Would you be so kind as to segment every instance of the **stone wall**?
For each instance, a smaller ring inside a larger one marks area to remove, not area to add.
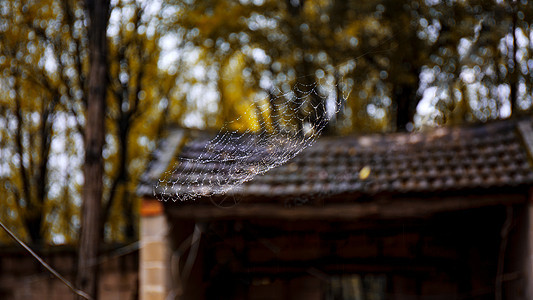
[[[0,299],[41,299],[72,300],[77,299],[72,291],[43,267],[28,253],[24,249],[13,246],[0,248]],[[138,249],[128,253],[103,256],[100,262],[100,299],[105,300],[128,299],[138,299]],[[75,282],[76,260],[76,250],[71,247],[54,247],[38,252],[45,261],[69,281]]]

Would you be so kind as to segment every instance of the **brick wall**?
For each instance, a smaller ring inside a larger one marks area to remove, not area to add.
[[[170,289],[169,250],[167,239],[167,222],[163,212],[162,203],[154,199],[143,199],[141,206],[141,235],[140,237],[142,246],[140,250],[140,261],[139,265],[140,269],[139,287],[141,300],[163,300],[167,298]]]
[[[30,254],[15,246],[0,248],[0,299],[30,299],[41,299],[72,300],[76,298],[69,288],[40,265]],[[100,263],[100,300],[138,299],[138,250],[124,255],[104,257]],[[53,247],[39,253],[45,261],[71,282],[75,282],[76,260],[76,250],[71,247]]]

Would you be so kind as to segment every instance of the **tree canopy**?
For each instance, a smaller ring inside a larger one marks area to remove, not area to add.
[[[328,128],[330,134],[416,130],[431,126],[480,122],[528,113],[532,106],[533,37],[531,30],[533,6],[529,1],[433,0],[345,0],[257,0],[199,1],[113,0],[107,27],[108,50],[106,132],[103,154],[105,161],[103,206],[104,230],[108,241],[135,239],[137,230],[135,186],[166,124],[173,123],[186,127],[218,129],[231,120],[233,130],[258,130],[264,125],[275,131],[277,111],[282,110],[297,117],[300,105],[288,99],[316,82],[325,82],[337,99],[333,104],[342,108]],[[84,181],[82,172],[89,69],[87,17],[83,2],[74,0],[14,1],[0,2],[0,194],[0,217],[19,229],[19,233],[33,243],[74,243],[77,239],[81,190]]]
[[[80,196],[84,181],[82,171],[84,152],[85,117],[88,91],[88,34],[86,26],[87,18],[82,1],[19,1],[1,2],[0,14],[0,106],[2,170],[0,178],[0,188],[3,192],[1,217],[20,229],[19,233],[32,243],[72,243],[78,239]],[[160,103],[174,86],[170,75],[159,71],[157,63],[159,54],[158,42],[162,34],[156,29],[162,18],[158,11],[145,12],[151,2],[115,1],[107,28],[109,43],[109,60],[106,120],[105,146],[102,152],[105,162],[103,212],[106,236],[111,241],[134,240],[137,234],[135,186],[139,174],[143,171],[158,134],[164,108]]]
[[[530,24],[532,5],[526,1],[377,1],[320,1],[304,0],[266,1],[188,1],[175,3],[176,9],[174,31],[184,48],[200,52],[202,64],[214,71],[206,75],[217,79],[218,103],[223,118],[235,107],[234,102],[251,101],[259,90],[268,95],[273,89],[286,92],[299,83],[308,83],[327,76],[338,76],[343,91],[348,95],[344,114],[336,125],[341,132],[410,130],[426,126],[482,121],[507,117],[513,112],[520,113],[531,108],[531,59]],[[229,94],[224,89],[236,85]]]

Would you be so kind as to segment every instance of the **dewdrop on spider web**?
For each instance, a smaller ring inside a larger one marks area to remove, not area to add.
[[[330,117],[324,114],[331,112],[325,107],[332,96],[318,92],[318,83],[306,91],[299,90],[303,97],[297,98],[293,92],[291,98],[285,98],[285,94],[277,97],[276,100],[283,99],[285,106],[278,105],[277,109],[272,111],[272,118],[281,121],[270,124],[279,128],[275,131],[263,130],[253,134],[248,130],[243,133],[230,130],[222,130],[212,139],[208,141],[194,141],[188,145],[190,152],[198,154],[194,157],[179,157],[178,162],[170,172],[160,179],[155,188],[156,195],[161,200],[185,201],[207,196],[222,195],[243,183],[252,179],[257,175],[283,164],[315,141],[326,125]],[[320,98],[321,105],[309,105],[311,95]],[[303,113],[304,107],[307,111]]]
[[[337,84],[331,81],[317,82],[309,84],[296,83],[291,91],[273,96],[274,92],[268,93],[272,97],[262,100],[269,105],[255,105],[256,117],[259,124],[259,130],[246,129],[242,132],[230,129],[232,124],[250,115],[242,116],[224,126],[214,138],[192,140],[182,149],[176,163],[169,172],[164,173],[154,187],[154,196],[163,201],[188,201],[208,197],[219,197],[221,203],[231,197],[230,192],[237,192],[237,188],[255,177],[284,164],[315,142],[322,133],[331,119],[339,112],[345,99]]]

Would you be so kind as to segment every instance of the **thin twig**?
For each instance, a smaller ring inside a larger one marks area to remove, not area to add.
[[[504,267],[506,251],[508,241],[508,237],[513,225],[513,206],[506,206],[506,218],[502,226],[501,233],[501,237],[500,248],[498,256],[497,270],[495,286],[495,300],[501,300],[503,296],[502,294],[503,288]]]
[[[65,284],[69,288],[77,295],[89,300],[92,300],[91,296],[84,292],[78,289],[71,283],[55,270],[49,265],[40,257],[28,246],[22,241],[13,233],[0,221],[0,226],[6,231],[8,235],[12,238],[26,250],[43,266],[52,274]]]
[[[188,236],[172,254],[171,259],[171,265],[170,265],[172,277],[173,277],[176,283],[176,288],[172,289],[166,298],[169,299],[176,298],[176,295],[180,300],[184,294],[185,284],[188,280],[189,275],[196,258],[199,244],[202,232],[199,224],[195,224],[194,230],[192,234]],[[190,250],[183,269],[180,273],[180,265],[181,259],[185,252],[190,249]]]
[[[194,230],[192,237],[191,243],[189,247],[190,250],[184,265],[182,272],[182,280],[185,284],[187,282],[191,273],[192,268],[197,256],[201,238],[202,232],[198,224],[196,224]]]

